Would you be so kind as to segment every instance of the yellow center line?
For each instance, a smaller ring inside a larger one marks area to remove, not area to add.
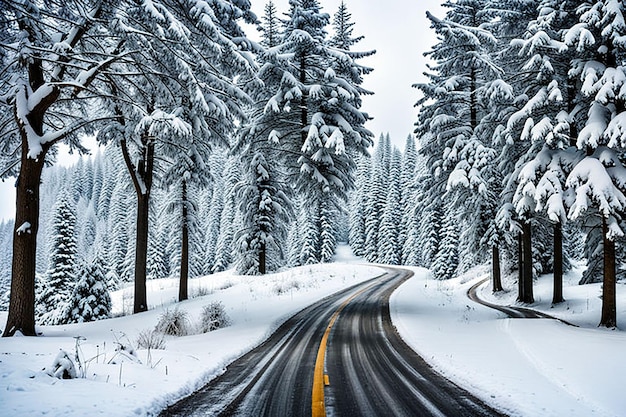
[[[329,385],[328,375],[324,374],[325,353],[329,334],[334,324],[342,310],[346,307],[348,303],[374,285],[373,283],[367,287],[354,294],[350,297],[336,310],[331,319],[321,340],[320,346],[318,350],[314,371],[312,395],[312,417],[325,417],[324,388],[325,385]]]

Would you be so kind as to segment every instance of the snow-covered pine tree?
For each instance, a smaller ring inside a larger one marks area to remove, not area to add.
[[[366,191],[370,173],[372,159],[364,155],[359,155],[356,163],[357,167],[355,185],[355,189],[351,192],[350,196],[349,231],[349,242],[352,252],[357,256],[365,256],[366,226],[366,219],[365,215],[366,211],[367,197]]]
[[[410,203],[413,199],[413,195],[415,192],[415,182],[417,158],[417,150],[414,136],[410,134],[407,137],[402,157],[399,182],[400,192],[400,200],[399,204],[400,212],[398,243],[401,253],[400,264],[407,264],[408,255],[404,250],[410,228],[412,207]]]
[[[443,205],[441,201],[437,200],[431,201],[429,205],[424,207],[420,224],[420,237],[419,241],[423,242],[421,246],[422,251],[421,258],[424,266],[428,268],[432,268],[436,255],[439,251],[440,244],[442,236],[442,232],[444,219]]]
[[[625,234],[620,225],[626,204],[626,170],[621,159],[626,147],[626,69],[624,65],[626,56],[624,2],[617,0],[609,0],[600,2],[580,2],[577,11],[579,15],[579,21],[564,32],[565,45],[576,51],[576,59],[572,61],[569,74],[582,82],[582,100],[577,103],[585,125],[578,133],[576,145],[585,155],[568,176],[565,184],[575,195],[571,202],[568,217],[574,219],[584,217],[598,210],[602,220],[603,250],[604,260],[601,327],[616,327],[616,272],[615,239]]]
[[[236,189],[241,180],[241,168],[239,159],[235,155],[230,155],[226,161],[225,172],[224,186],[227,191],[224,197],[224,203],[220,221],[220,232],[217,240],[216,247],[215,260],[212,272],[219,272],[224,271],[230,267],[234,260],[235,248],[234,250],[235,234],[239,226],[235,224],[237,211],[238,201],[236,194]]]
[[[426,164],[426,158],[418,153],[416,156],[416,164],[413,181],[410,186],[411,187],[410,198],[405,203],[408,207],[404,210],[408,211],[409,222],[407,224],[407,236],[402,249],[403,257],[403,264],[407,265],[422,266],[426,264],[423,262],[422,253],[421,224],[427,203],[425,196],[428,189],[427,184],[430,178]]]
[[[399,228],[402,217],[400,183],[401,162],[402,157],[400,151],[394,148],[392,154],[390,169],[388,173],[389,179],[385,203],[382,213],[378,238],[380,242],[379,254],[378,258],[381,263],[396,265],[400,264],[402,259],[401,246],[399,239]]]
[[[493,61],[498,39],[486,27],[486,10],[488,2],[483,0],[463,0],[444,4],[449,10],[443,20],[429,14],[432,26],[440,36],[440,42],[428,53],[434,60],[428,82],[414,85],[424,94],[418,102],[420,109],[416,131],[421,137],[421,152],[428,160],[435,189],[428,192],[430,198],[441,199],[443,191],[458,206],[463,208],[459,213],[459,222],[474,227],[461,235],[459,251],[480,258],[486,257],[487,248],[482,247],[480,238],[493,220],[481,214],[481,209],[486,206],[486,200],[497,198],[499,194],[490,190],[491,176],[497,153],[493,148],[492,138],[493,124],[489,122],[490,103],[493,99],[507,94],[508,85],[501,79],[505,72]],[[466,269],[473,259],[465,256],[462,266]],[[499,250],[495,242],[492,251]],[[499,271],[492,274],[497,277]]]
[[[358,85],[364,69],[355,63],[351,55],[328,45],[326,29],[330,19],[329,14],[322,13],[318,0],[291,0],[281,43],[272,49],[265,67],[265,71],[275,71],[279,82],[266,107],[266,112],[272,114],[277,126],[271,133],[271,139],[278,139],[287,155],[299,155],[296,162],[286,164],[297,193],[304,197],[304,204],[314,209],[324,207],[339,207],[347,199],[347,193],[354,185],[353,173],[355,168],[353,157],[356,153],[365,153],[371,142],[371,133],[363,126],[369,117],[361,111],[361,96],[368,93]],[[321,259],[321,253],[307,259]],[[309,242],[308,247],[320,246]],[[313,215],[319,220],[320,212]],[[299,111],[291,111],[295,107]]]
[[[444,205],[444,210],[442,214],[442,224],[440,232],[440,240],[438,243],[437,251],[433,258],[431,269],[433,275],[435,279],[444,280],[453,278],[456,274],[459,263],[458,247],[459,239],[457,211],[459,208],[449,202]]]
[[[563,258],[562,228],[566,219],[564,183],[568,174],[580,158],[579,152],[572,146],[571,133],[578,130],[571,113],[576,106],[575,99],[568,76],[569,63],[574,57],[571,52],[564,51],[564,45],[561,41],[563,30],[570,27],[576,20],[574,2],[558,2],[545,0],[541,3],[537,18],[529,23],[523,39],[515,39],[511,44],[514,50],[518,50],[518,56],[527,58],[527,62],[523,63],[523,93],[527,98],[520,110],[510,115],[509,126],[523,125],[520,137],[515,139],[543,146],[528,146],[527,154],[522,158],[527,161],[517,172],[517,188],[513,200],[521,217],[529,216],[528,210],[534,210],[523,200],[529,198],[537,213],[537,232],[541,232],[545,217],[553,223],[553,245],[545,245],[548,236],[536,239],[534,252],[543,256],[533,257],[534,262],[543,273],[554,271],[554,303],[562,301],[562,281],[563,269],[569,265],[568,260]],[[538,250],[537,245],[547,246]],[[510,129],[512,135],[518,129]]]
[[[79,259],[93,259],[96,251],[95,242],[97,233],[98,221],[95,211],[93,201],[88,201],[84,198],[81,198],[77,204],[77,231],[78,255]]]
[[[266,48],[272,48],[278,45],[281,40],[281,21],[278,15],[277,9],[273,1],[269,0],[264,7],[264,14],[261,19],[261,23],[259,26],[259,30],[261,33],[261,45]]]
[[[59,324],[60,316],[76,282],[76,256],[77,252],[75,230],[76,218],[68,189],[63,189],[60,194],[58,201],[54,208],[54,214],[52,226],[50,266],[45,276],[46,283],[44,292],[38,295],[38,304],[41,304],[41,311],[45,312],[38,318],[39,323],[49,325]]]
[[[312,208],[308,205],[301,204],[299,208],[299,239],[301,243],[298,247],[299,248],[298,265],[307,265],[316,264],[321,262],[320,255],[321,254],[320,245],[321,232],[320,228],[319,209]]]
[[[353,32],[355,24],[352,20],[352,16],[347,7],[346,3],[342,0],[337,11],[334,15],[332,21],[333,34],[329,41],[330,45],[344,51],[350,51],[352,47],[364,38],[364,36],[353,37]]]
[[[374,150],[374,154],[371,163],[367,181],[363,190],[365,200],[364,221],[365,229],[364,250],[363,254],[368,261],[373,262],[380,262],[380,250],[382,241],[379,235],[380,225],[385,204],[390,179],[388,174],[389,170],[388,162],[391,158],[391,151],[390,136],[381,134],[377,144]]]
[[[117,276],[123,279],[124,275],[123,266],[127,257],[128,248],[129,242],[135,242],[131,232],[132,210],[131,208],[133,203],[132,195],[129,195],[129,187],[127,175],[121,170],[116,172],[117,174],[112,181],[115,185],[112,191],[110,198],[109,211],[107,215],[107,235],[109,244],[108,259]]]
[[[87,322],[105,319],[111,317],[111,312],[112,304],[106,280],[106,276],[102,266],[104,261],[97,253],[94,259],[91,263],[82,263],[78,269],[77,280],[67,303],[64,308],[59,321],[64,324],[69,323],[78,323]]]
[[[217,244],[220,234],[222,213],[224,209],[225,194],[229,192],[225,186],[225,169],[227,157],[223,151],[214,153],[211,158],[210,165],[213,178],[213,190],[209,206],[204,208],[204,241],[203,243],[207,273],[212,273],[215,265],[217,249]]]
[[[253,142],[248,144],[248,149],[242,153],[242,161],[248,172],[244,178],[238,190],[239,209],[243,214],[243,227],[237,235],[238,261],[237,269],[242,273],[251,275],[262,274],[275,270],[284,264],[285,255],[284,251],[287,235],[287,228],[291,207],[289,199],[283,190],[283,186],[280,180],[280,174],[275,170],[275,166],[266,160],[265,155],[276,155],[269,150],[270,142],[263,146],[264,142],[258,143],[258,139],[253,139]]]
[[[336,237],[338,226],[338,212],[339,208],[331,206],[329,200],[320,200],[319,217],[319,262],[324,263],[330,262],[335,253],[337,243],[336,241]]]
[[[152,206],[150,212],[150,222],[153,226],[150,231],[149,238],[148,256],[147,273],[148,279],[160,279],[169,277],[169,260],[167,256],[167,240],[168,232],[161,215],[161,208]],[[157,197],[155,200],[160,201],[167,201],[166,199]]]

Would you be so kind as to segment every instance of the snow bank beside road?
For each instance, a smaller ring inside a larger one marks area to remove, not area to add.
[[[538,307],[548,313],[578,324],[595,323],[589,328],[576,328],[548,319],[507,319],[503,314],[472,302],[465,296],[468,288],[484,275],[479,272],[446,282],[433,281],[426,270],[416,269],[416,275],[397,290],[391,297],[391,311],[392,319],[402,337],[436,369],[451,379],[502,411],[515,416],[570,417],[608,416],[615,417],[626,415],[626,399],[623,395],[623,387],[626,382],[626,358],[622,352],[626,342],[626,332],[595,328],[599,319],[598,301],[599,287],[575,286],[576,277],[571,276],[565,291],[567,303],[551,310],[544,300],[551,300],[551,277],[542,277],[534,288]],[[626,324],[626,293],[618,288],[618,323]],[[515,295],[513,291],[500,298],[490,297],[490,290],[482,288],[481,297],[500,304],[514,303]]]
[[[151,310],[144,313],[90,323],[61,326],[38,327],[44,336],[34,338],[26,337],[0,338],[0,407],[3,415],[15,417],[44,415],[49,416],[153,416],[170,403],[194,391],[220,372],[224,366],[261,342],[287,318],[312,303],[342,289],[382,274],[382,270],[376,267],[342,264],[325,264],[292,269],[282,273],[260,277],[245,277],[222,273],[190,281],[190,295],[207,294],[181,303],[172,304],[178,293],[177,280],[149,280],[148,295]],[[144,330],[153,329],[162,313],[177,306],[186,311],[191,322],[196,321],[203,307],[213,301],[222,301],[233,325],[211,333],[167,339],[166,350],[138,350],[138,356],[142,363],[136,363],[115,352],[116,340],[136,346],[137,335]],[[87,339],[81,343],[80,351],[83,358],[90,359],[85,379],[61,380],[47,376],[41,369],[51,366],[60,349],[67,351],[70,357],[74,358],[76,335]],[[111,294],[116,312],[132,309],[132,288]],[[5,327],[6,311],[0,314],[0,326]]]

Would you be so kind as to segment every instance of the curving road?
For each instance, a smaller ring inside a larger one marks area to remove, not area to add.
[[[391,322],[388,304],[389,296],[399,285],[412,276],[412,272],[389,267],[386,274],[328,297],[301,311],[286,322],[264,343],[228,366],[224,373],[199,391],[164,410],[160,416],[207,416],[211,415],[274,416],[496,416],[502,415],[435,372],[412,350],[400,339]]]
[[[513,306],[507,306],[490,303],[478,297],[477,291],[480,286],[487,282],[491,278],[486,278],[481,280],[468,289],[467,294],[468,298],[477,303],[482,305],[499,311],[511,318],[528,318],[533,319],[538,318],[551,319],[559,321],[570,326],[577,327],[576,325],[542,312],[525,307]]]

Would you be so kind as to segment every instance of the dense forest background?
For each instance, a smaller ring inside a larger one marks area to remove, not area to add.
[[[107,146],[91,159],[83,159],[73,168],[47,168],[42,180],[41,223],[37,265],[39,294],[47,294],[52,281],[60,294],[73,285],[56,279],[84,263],[101,267],[109,290],[136,277],[135,206],[149,200],[141,194],[152,181],[140,182],[121,167],[154,168],[154,185],[149,206],[147,278],[155,279],[177,275],[183,267],[193,277],[235,267],[244,274],[261,274],[290,266],[331,261],[338,241],[348,241],[354,252],[372,262],[426,266],[436,279],[447,279],[474,266],[490,262],[495,291],[500,289],[500,275],[516,272],[520,302],[533,303],[532,282],[538,274],[555,274],[555,302],[561,301],[562,274],[576,261],[587,262],[580,284],[603,281],[606,304],[614,304],[616,279],[621,277],[624,242],[623,220],[626,207],[626,26],[622,1],[519,1],[461,0],[445,2],[446,16],[428,16],[439,40],[426,55],[431,59],[426,81],[415,85],[418,112],[414,135],[407,138],[404,150],[394,148],[388,135],[381,135],[373,149],[374,135],[365,128],[369,115],[361,107],[363,77],[373,70],[357,63],[374,52],[355,52],[360,37],[353,37],[351,17],[344,3],[333,17],[321,12],[318,1],[293,1],[284,20],[270,1],[261,22],[262,41],[257,48],[242,49],[239,61],[220,58],[233,84],[224,84],[225,93],[199,109],[184,101],[170,113],[157,108],[172,105],[156,93],[181,87],[167,79],[141,102],[143,114],[134,121],[135,149],[126,148],[126,138],[116,138],[126,124],[108,125],[96,133]],[[0,288],[7,293],[13,224],[0,225]],[[125,123],[124,114],[122,100],[107,108]],[[614,309],[603,311],[602,325],[614,326]],[[225,26],[225,33],[244,44],[239,28]],[[207,135],[193,134],[187,116]],[[222,75],[204,74],[215,82],[224,82]],[[228,48],[209,45],[207,51],[232,51]],[[140,159],[136,167],[129,164],[131,152]],[[55,304],[44,295],[38,305]],[[180,253],[188,253],[189,264],[182,263]],[[145,154],[153,157],[144,165]]]

